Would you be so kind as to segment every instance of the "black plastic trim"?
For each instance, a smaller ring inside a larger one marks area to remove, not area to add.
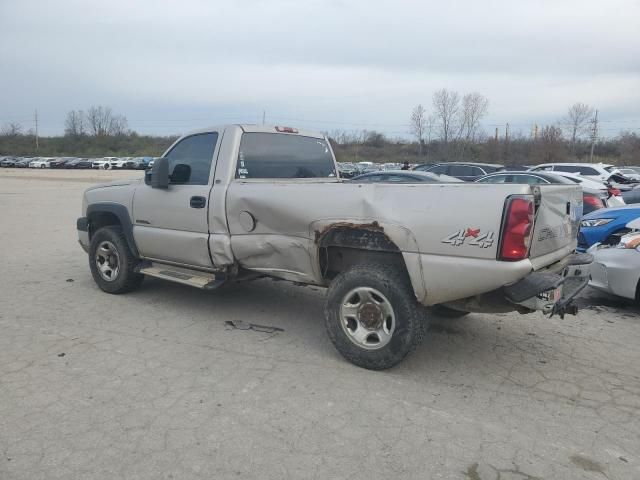
[[[77,230],[79,231],[88,232],[88,221],[86,217],[81,217],[77,219]]]
[[[87,209],[87,217],[89,225],[91,224],[91,217],[96,214],[103,213],[110,213],[115,215],[119,220],[129,247],[135,256],[139,257],[137,246],[136,246],[133,234],[133,226],[127,208],[123,205],[111,202],[102,202],[89,205]]]

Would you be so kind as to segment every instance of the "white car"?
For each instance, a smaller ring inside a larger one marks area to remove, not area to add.
[[[583,188],[583,190],[587,189],[592,190],[597,190],[606,196],[606,207],[614,207],[626,205],[625,201],[622,196],[620,191],[616,189],[610,189],[604,182],[585,177],[579,175],[558,171],[554,173],[580,184]]]
[[[617,170],[620,171],[618,172],[630,180],[639,181],[640,181],[640,172],[637,171],[631,168],[621,168]]]
[[[546,163],[530,168],[529,171],[549,171],[555,173],[565,172],[566,173],[573,173],[582,176],[603,181],[607,181],[612,174],[618,172],[612,165],[581,163]]]
[[[625,225],[633,231],[621,237],[620,243],[615,246],[607,246],[597,243],[587,251],[595,256],[590,268],[591,274],[590,287],[629,299],[635,300],[640,304],[640,217]]]
[[[51,158],[39,158],[34,160],[29,163],[29,168],[50,168],[50,163],[55,159]]]
[[[92,162],[92,168],[95,169],[109,169],[111,161],[116,160],[118,159],[115,157],[104,157],[106,158],[94,159]]]

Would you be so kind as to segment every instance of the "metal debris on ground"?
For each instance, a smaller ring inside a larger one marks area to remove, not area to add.
[[[225,320],[225,326],[231,329],[248,330],[252,330],[258,332],[265,333],[269,333],[284,332],[284,329],[278,327],[261,325],[240,321],[242,320]]]

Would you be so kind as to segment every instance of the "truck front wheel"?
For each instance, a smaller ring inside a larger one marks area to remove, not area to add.
[[[120,226],[107,226],[97,230],[91,239],[89,251],[89,259],[90,269],[95,282],[104,292],[115,294],[129,292],[139,287],[145,276],[134,271],[137,261],[130,249]]]
[[[416,300],[407,274],[394,265],[357,265],[339,274],[333,281],[328,290],[325,308],[326,327],[330,338],[336,349],[348,360],[358,366],[373,370],[380,370],[392,367],[404,359],[422,340],[426,330],[424,309]]]

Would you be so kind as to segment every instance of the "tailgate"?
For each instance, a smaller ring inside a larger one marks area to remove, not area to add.
[[[574,250],[577,244],[577,234],[583,209],[582,188],[578,185],[546,185],[532,187],[537,202],[536,214],[533,234],[531,238],[530,257],[536,269],[547,265],[538,265],[533,260],[537,258],[546,257],[544,263],[551,264],[563,257],[570,251]]]

